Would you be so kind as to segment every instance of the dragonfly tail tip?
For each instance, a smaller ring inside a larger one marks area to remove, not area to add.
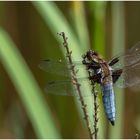
[[[115,125],[115,121],[110,121],[113,127]]]

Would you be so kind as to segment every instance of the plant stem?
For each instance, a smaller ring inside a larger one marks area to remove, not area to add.
[[[94,120],[94,125],[93,126],[94,130],[93,134],[95,139],[99,138],[98,137],[98,131],[97,124],[99,119],[98,118],[98,109],[99,107],[97,99],[98,93],[96,89],[96,87],[95,82],[91,79],[90,79],[92,87],[92,93],[94,100],[94,116],[93,114]],[[91,74],[89,70],[88,73],[90,78],[90,74]]]
[[[93,85],[92,91],[94,98],[94,116],[93,114],[94,118],[94,136],[96,140],[97,138],[98,134],[97,136],[98,132],[97,124],[98,122],[98,115],[97,117],[98,113],[98,110],[99,106],[97,100],[98,93],[96,89],[95,88],[95,83],[92,82],[92,87]]]
[[[85,122],[86,120],[86,125],[87,125],[90,138],[91,139],[93,139],[93,135],[90,125],[89,117],[87,111],[86,106],[87,108],[87,106],[84,101],[81,91],[80,86],[82,86],[78,83],[78,79],[76,77],[77,72],[75,70],[75,65],[73,64],[72,57],[71,58],[72,51],[70,51],[68,45],[67,40],[68,38],[66,37],[64,32],[60,32],[62,33],[57,33],[61,36],[62,36],[64,42],[63,43],[64,48],[65,46],[66,52],[66,56],[70,65],[71,65],[71,70],[72,82],[75,86],[77,90],[77,92],[79,96],[80,100],[79,98],[80,101],[84,116]]]

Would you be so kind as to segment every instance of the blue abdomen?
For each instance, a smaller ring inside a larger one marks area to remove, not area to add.
[[[103,101],[104,107],[107,117],[110,121],[113,126],[115,122],[115,101],[114,92],[113,88],[112,83],[107,83],[109,84],[102,85],[103,97]]]

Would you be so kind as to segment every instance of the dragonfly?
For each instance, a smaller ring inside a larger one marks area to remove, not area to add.
[[[85,79],[90,80],[95,83],[99,84],[102,91],[102,96],[104,108],[107,117],[113,126],[115,125],[116,108],[115,105],[115,95],[113,86],[115,85],[120,88],[124,88],[131,87],[135,85],[140,84],[140,42],[136,44],[125,52],[126,53],[119,54],[114,57],[109,61],[107,61],[103,58],[96,52],[92,50],[87,51],[82,57],[82,61],[77,61],[72,63],[78,68],[85,66],[87,71],[89,72],[89,77],[87,78],[78,77],[78,80],[84,81]],[[54,73],[60,75],[70,78],[71,76],[68,71],[71,71],[72,66],[63,61],[57,60],[59,61],[49,60],[43,60],[39,65],[40,68],[45,71],[50,73]],[[71,85],[72,84],[70,84],[72,80],[68,80],[60,81],[62,80],[58,81],[53,81],[48,83],[46,87],[46,91],[57,95],[76,96],[75,92],[70,93]]]

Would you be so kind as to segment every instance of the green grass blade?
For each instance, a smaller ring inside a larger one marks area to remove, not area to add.
[[[96,2],[92,3],[94,2],[91,2],[90,7],[92,11],[94,17],[94,21],[93,26],[94,24],[92,31],[92,35],[94,39],[92,41],[92,45],[94,49],[102,55],[105,56],[105,51],[106,53],[105,46],[105,14],[106,6],[106,2],[99,1],[99,3],[97,0]]]
[[[103,56],[105,56],[105,51],[106,53],[105,46],[105,16],[106,2],[103,2],[99,1],[101,2],[95,1],[97,2],[90,2],[89,4],[92,14],[92,15],[94,19],[92,24],[94,25],[91,29],[91,38],[93,38],[92,42],[91,40],[92,46],[92,48],[96,51]],[[99,120],[98,126],[99,130],[99,138],[105,138],[106,130],[106,117],[104,112],[104,108],[102,102],[102,98],[103,97],[99,96],[100,100],[99,98],[99,103],[100,109],[98,110],[100,110],[98,114]],[[98,87],[99,94],[101,92],[100,87]]]
[[[41,15],[43,18],[43,19],[49,27],[56,38],[61,44],[62,42],[58,36],[56,36],[56,33],[64,31],[63,32],[70,38],[69,40],[72,40],[72,47],[73,47],[72,51],[74,48],[78,48],[74,50],[80,51],[78,50],[79,42],[78,43],[77,38],[73,31],[68,22],[63,15],[54,2],[37,1],[33,1],[32,3],[33,3],[35,7]],[[70,42],[71,42],[71,41],[68,41]]]
[[[28,67],[17,48],[12,41],[8,35],[4,30],[0,29],[0,55],[1,61],[3,65],[10,77],[24,105],[31,122],[32,122],[33,127],[38,138],[60,138],[52,119],[52,116],[50,115],[50,111],[43,98],[41,94],[41,91],[38,85]]]
[[[112,43],[113,49],[113,55],[114,55],[120,52],[124,52],[125,40],[125,26],[124,22],[125,18],[124,13],[124,6],[123,2],[112,2],[112,27],[113,45]],[[116,111],[117,109],[116,118],[115,126],[110,128],[109,134],[110,134],[109,138],[115,138],[119,139],[122,138],[123,126],[123,113],[124,99],[124,95],[123,90],[116,88],[115,87],[116,105]]]
[[[71,14],[73,19],[73,22],[75,27],[76,33],[78,37],[78,39],[82,47],[86,49],[85,50],[88,48],[90,48],[89,36],[88,31],[86,18],[85,7],[84,2],[80,1],[73,1],[72,4],[73,4],[72,7],[71,12],[72,10]]]
[[[56,36],[56,33],[59,32],[64,31],[66,35],[67,36],[68,36],[69,49],[73,51],[72,52],[73,60],[79,60],[81,59],[81,55],[89,48],[84,48],[79,44],[81,44],[79,40],[78,42],[78,37],[76,36],[75,35],[71,27],[68,23],[67,21],[61,12],[55,4],[54,2],[43,2],[40,1],[36,2],[32,2],[36,8],[43,18],[46,24],[55,36],[56,37],[56,41],[57,39],[61,45],[62,46],[62,40],[58,39],[61,37]],[[84,98],[84,100],[87,105],[87,111],[90,117],[90,120],[93,120],[93,102],[91,97],[88,97]],[[90,93],[91,91],[91,90],[88,84],[81,86],[81,91],[84,93]],[[85,75],[86,72],[83,68],[83,71],[79,71],[78,75]],[[75,98],[78,103],[78,110],[82,111],[81,110],[81,107],[79,101]],[[62,48],[62,50],[64,50],[63,47]],[[91,127],[93,126],[92,124]]]
[[[95,7],[94,11],[95,23],[94,29],[95,29],[94,33],[93,37],[94,35],[94,40],[93,45],[94,49],[103,56],[105,57],[105,51],[106,53],[105,46],[105,14],[106,2],[95,2],[94,9]],[[102,100],[100,100],[100,105],[99,120],[100,118],[99,125],[99,138],[105,138],[106,130],[106,117],[104,112],[104,108],[102,102]],[[98,87],[99,92],[100,91]],[[102,97],[99,98],[102,99]]]

